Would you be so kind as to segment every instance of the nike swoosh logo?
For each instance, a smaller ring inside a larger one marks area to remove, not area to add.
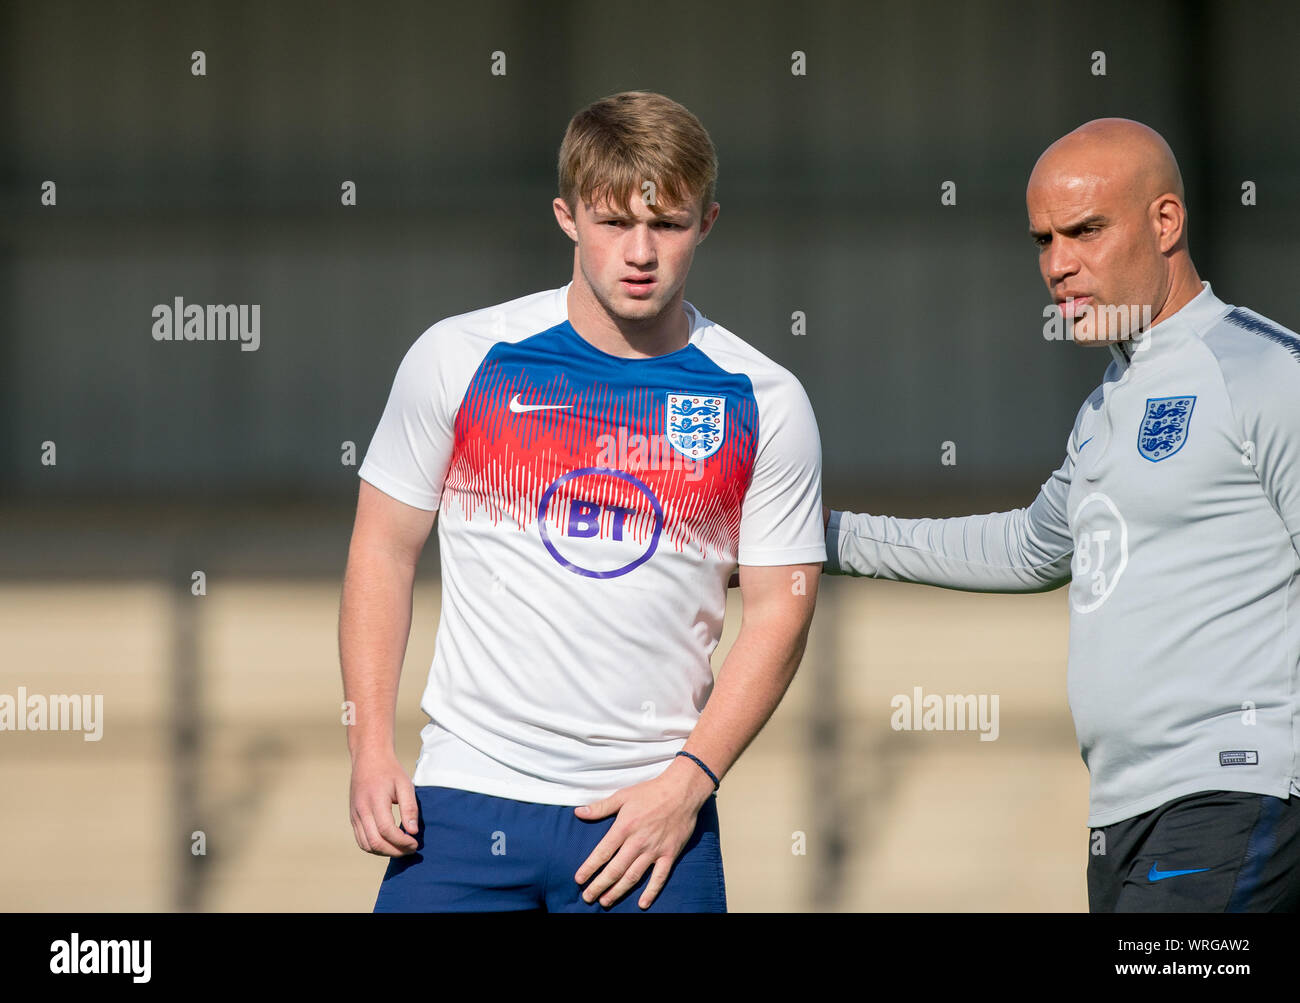
[[[552,409],[564,409],[571,408],[573,404],[565,405],[525,405],[519,403],[520,394],[516,394],[509,402],[509,410],[515,413],[524,413],[541,410]]]
[[[1154,882],[1165,879],[1189,874],[1198,873],[1210,870],[1209,868],[1159,871],[1158,866],[1158,862],[1154,862],[1147,876],[1150,882]]]

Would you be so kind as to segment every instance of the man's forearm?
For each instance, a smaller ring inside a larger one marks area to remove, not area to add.
[[[355,722],[347,729],[349,751],[354,761],[361,751],[393,752],[396,697],[411,621],[414,567],[383,553],[351,553],[343,584],[339,625],[339,643],[345,701],[351,701]]]
[[[833,511],[827,531],[827,573],[871,577],[980,592],[1034,592],[1055,588],[1069,580],[1072,543],[1066,533],[1046,519],[1036,519],[1033,508],[947,519],[906,519]]]
[[[728,771],[774,712],[793,678],[804,652],[815,599],[815,588],[809,588],[813,595],[799,597],[797,612],[785,608],[781,615],[765,617],[762,613],[747,611],[738,635],[719,672],[716,684],[683,750],[698,757],[720,778]],[[679,759],[680,763],[698,772],[698,766]],[[810,579],[816,583],[815,570]]]

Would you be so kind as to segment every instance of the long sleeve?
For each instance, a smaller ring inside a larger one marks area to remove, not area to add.
[[[1237,326],[1229,331],[1248,330],[1262,337],[1245,339],[1218,331],[1205,340],[1215,355],[1235,414],[1240,424],[1242,463],[1253,465],[1266,498],[1281,520],[1296,555],[1300,559],[1300,336],[1240,307],[1229,318]]]
[[[1037,592],[1057,588],[1069,580],[1073,543],[1067,515],[1067,499],[1077,453],[1072,432],[1064,462],[1041,487],[1038,497],[1027,507],[1010,511],[945,519],[900,519],[894,517],[833,511],[827,529],[827,573],[871,577],[980,592]]]

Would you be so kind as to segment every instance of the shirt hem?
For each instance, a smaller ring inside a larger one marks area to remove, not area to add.
[[[426,494],[415,491],[397,481],[385,473],[363,463],[362,467],[358,470],[358,476],[389,496],[412,507],[427,511],[438,511],[438,499],[432,499]]]
[[[764,550],[757,552],[749,551],[742,555],[738,555],[737,564],[751,566],[780,566],[792,564],[815,563],[825,563],[827,556],[824,544],[812,546],[807,546],[785,550]]]
[[[445,787],[532,804],[543,804],[576,807],[600,800],[637,781],[604,789],[562,788],[549,784],[518,783],[440,769],[422,769],[417,767],[411,783],[415,786],[432,786]]]
[[[1101,828],[1136,816],[1152,810],[1172,800],[1192,794],[1215,791],[1231,791],[1275,796],[1285,800],[1291,795],[1292,778],[1260,778],[1254,781],[1244,778],[1229,782],[1197,781],[1166,789],[1158,793],[1123,806],[1102,811],[1094,809],[1090,812],[1087,823],[1090,828]]]

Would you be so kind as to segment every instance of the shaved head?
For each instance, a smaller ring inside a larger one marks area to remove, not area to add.
[[[1029,187],[1038,182],[1057,180],[1062,173],[1083,177],[1105,178],[1118,194],[1144,206],[1166,192],[1176,194],[1181,201],[1185,199],[1182,177],[1172,150],[1160,134],[1142,123],[1122,118],[1104,118],[1088,122],[1057,140],[1041,155],[1030,178]]]
[[[1187,249],[1185,194],[1182,178],[1172,150],[1158,132],[1141,123],[1121,118],[1102,118],[1085,123],[1051,144],[1039,158],[1032,171],[1026,193],[1031,235],[1040,249],[1040,271],[1068,323],[1073,321],[1075,341],[1094,343],[1121,340],[1165,319],[1202,290]],[[1114,309],[1149,310],[1137,328],[1116,326]]]

